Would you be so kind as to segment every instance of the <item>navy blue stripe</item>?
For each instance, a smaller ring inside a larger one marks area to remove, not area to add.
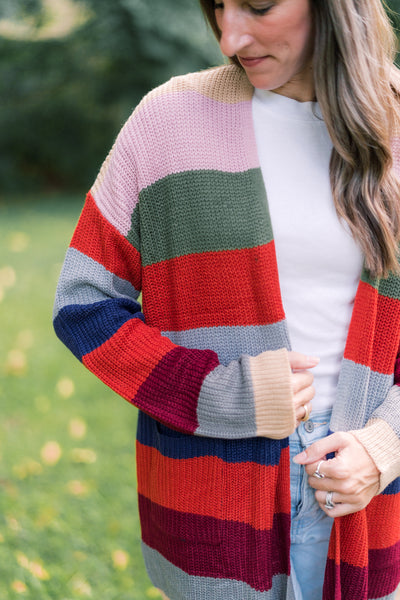
[[[128,321],[133,318],[139,318],[144,321],[144,317],[140,310],[140,304],[127,298],[111,298],[100,302],[86,305],[69,305],[60,310],[54,321],[54,328],[57,335],[61,340],[79,360],[100,346],[108,340]]]
[[[230,463],[254,462],[261,465],[274,466],[279,464],[282,450],[287,447],[289,442],[288,438],[281,440],[274,440],[267,438],[229,439],[217,439],[185,434],[175,431],[156,421],[144,413],[139,411],[137,439],[143,445],[156,448],[162,455],[170,458],[185,459],[208,456],[217,457]]]
[[[392,482],[383,490],[382,494],[387,495],[394,495],[399,493],[400,491],[400,477],[398,477]]]

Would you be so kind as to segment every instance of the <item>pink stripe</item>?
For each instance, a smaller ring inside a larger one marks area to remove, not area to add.
[[[242,172],[259,166],[253,128],[251,102],[247,101],[234,104],[226,104],[213,100],[193,91],[160,95],[145,103],[134,113],[120,133],[111,157],[105,164],[92,192],[102,213],[125,236],[131,228],[131,215],[137,203],[140,190],[170,174],[193,170],[219,170],[227,172]]]

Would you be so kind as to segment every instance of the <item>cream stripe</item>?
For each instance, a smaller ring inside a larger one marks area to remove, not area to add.
[[[291,380],[291,370],[287,350],[283,348],[276,351],[268,351],[249,359],[254,393],[257,436],[264,436],[276,439],[281,439],[291,434],[295,429],[296,421]]]
[[[170,81],[156,88],[148,94],[144,98],[139,106],[139,109],[158,96],[167,94],[193,90],[211,99],[228,104],[233,104],[245,101],[251,100],[254,90],[243,70],[235,65],[231,64],[209,69],[203,71],[182,76],[173,77]]]

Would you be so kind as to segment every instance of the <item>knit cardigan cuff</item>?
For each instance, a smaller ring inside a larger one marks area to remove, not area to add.
[[[362,430],[350,431],[361,443],[367,451],[375,463],[380,472],[380,486],[377,494],[381,493],[393,480],[400,476],[400,441],[394,431],[386,421],[379,419],[371,419]]]
[[[251,360],[253,390],[255,398],[255,404],[257,435],[261,437],[268,437],[274,439],[282,439],[290,435],[296,428],[296,419],[293,398],[293,392],[291,378],[291,369],[287,350],[283,348],[276,351],[265,351]]]

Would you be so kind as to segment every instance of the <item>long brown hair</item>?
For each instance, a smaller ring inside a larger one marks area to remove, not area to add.
[[[399,135],[400,111],[400,74],[394,63],[397,41],[381,0],[309,0],[315,24],[314,69],[315,94],[333,144],[330,166],[331,187],[337,214],[348,223],[353,236],[363,251],[366,266],[374,276],[386,276],[391,272],[399,273],[400,207],[400,181],[393,169],[393,138]],[[200,0],[201,7],[217,38],[221,35],[216,22],[213,0]],[[237,58],[231,57],[232,61],[238,64]]]

